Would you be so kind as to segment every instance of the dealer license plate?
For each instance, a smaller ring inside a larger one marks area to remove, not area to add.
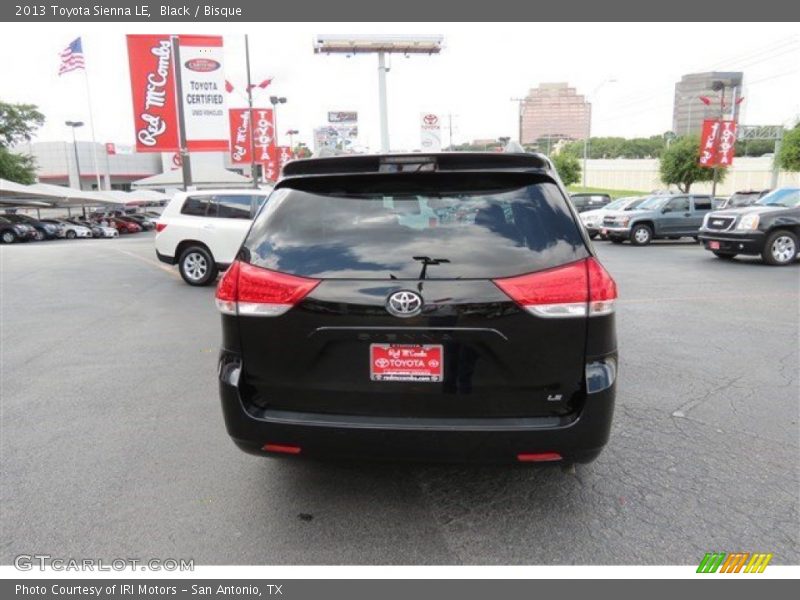
[[[370,373],[372,381],[425,382],[441,382],[443,377],[443,345],[374,344],[370,344]]]

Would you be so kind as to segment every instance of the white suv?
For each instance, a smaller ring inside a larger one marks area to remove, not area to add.
[[[155,243],[157,257],[163,262],[178,265],[182,277],[189,285],[200,286],[213,284],[219,271],[226,269],[233,261],[257,211],[270,193],[269,189],[250,190],[202,190],[176,193],[157,221]]]

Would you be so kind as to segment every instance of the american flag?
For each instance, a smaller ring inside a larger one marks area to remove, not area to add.
[[[82,47],[81,38],[79,37],[73,41],[60,53],[61,61],[58,74],[59,75],[78,69],[84,69],[84,57]]]

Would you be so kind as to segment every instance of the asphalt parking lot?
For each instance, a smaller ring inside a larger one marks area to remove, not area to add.
[[[800,265],[776,269],[748,259],[724,263],[690,242],[665,242],[642,248],[598,243],[600,256],[619,284],[618,325],[621,363],[615,422],[609,446],[596,462],[568,475],[555,467],[489,467],[380,464],[330,464],[262,459],[241,453],[227,438],[217,398],[216,359],[221,332],[210,289],[189,288],[173,270],[156,262],[150,233],[116,239],[7,245],[0,248],[2,352],[0,563],[9,564],[17,554],[45,553],[62,557],[193,558],[197,564],[695,564],[709,551],[773,552],[773,565],[800,562],[799,541]]]

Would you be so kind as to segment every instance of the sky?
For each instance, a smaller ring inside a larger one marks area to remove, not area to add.
[[[741,123],[793,125],[800,117],[800,36],[794,23],[725,24],[379,23],[228,23],[144,24],[20,23],[5,27],[0,42],[0,55],[5,56],[0,84],[0,101],[37,104],[48,120],[34,140],[49,141],[69,139],[65,120],[88,120],[85,79],[80,70],[58,77],[59,52],[78,35],[83,39],[97,142],[134,143],[134,135],[125,33],[202,33],[224,35],[226,77],[240,90],[245,84],[244,34],[249,33],[253,82],[273,76],[273,84],[255,97],[255,105],[268,105],[269,94],[287,97],[287,103],[279,107],[278,130],[282,136],[289,127],[301,131],[295,139],[312,145],[312,129],[325,124],[328,110],[354,110],[359,112],[360,144],[379,148],[377,59],[373,54],[353,57],[317,55],[313,53],[313,36],[326,33],[359,34],[443,34],[445,44],[440,56],[392,56],[387,77],[391,149],[408,151],[420,147],[419,121],[421,112],[435,112],[451,123],[453,143],[517,134],[517,104],[511,100],[543,82],[566,81],[593,102],[592,135],[634,137],[660,134],[671,129],[674,86],[682,74],[712,70],[743,70],[745,79]],[[228,107],[245,106],[244,97],[231,93]],[[92,139],[88,126],[77,131],[79,139]],[[442,131],[443,143],[449,142],[449,127]]]

